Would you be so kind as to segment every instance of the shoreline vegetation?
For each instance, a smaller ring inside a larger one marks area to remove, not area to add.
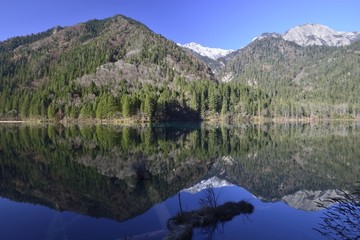
[[[94,119],[90,118],[86,119],[71,119],[69,118],[60,120],[48,119],[0,119],[0,124],[48,124],[77,125],[87,124],[114,125],[132,125],[151,124],[173,122],[194,122],[212,124],[218,124],[222,123],[229,124],[237,123],[258,124],[277,123],[281,124],[290,123],[318,123],[337,122],[360,121],[360,118],[347,117],[339,118],[325,118],[317,117],[295,118],[288,118],[284,117],[270,118],[259,117],[243,118],[232,118],[228,117],[220,118],[211,118],[200,120],[188,121],[190,120],[183,121],[179,120],[165,121],[152,121],[145,118],[132,117],[130,118],[124,118],[102,119]]]

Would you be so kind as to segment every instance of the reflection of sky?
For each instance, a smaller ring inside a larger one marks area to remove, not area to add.
[[[0,227],[1,239],[120,239],[126,236],[132,236],[166,229],[167,219],[176,214],[179,209],[178,195],[176,195],[155,206],[142,215],[121,223],[111,220],[101,218],[97,219],[69,212],[59,212],[45,207],[22,203],[16,203],[6,199],[0,199]],[[315,212],[310,212],[294,209],[282,202],[272,203],[264,203],[257,199],[244,189],[237,187],[224,187],[216,190],[220,195],[219,203],[221,204],[227,201],[236,201],[245,200],[254,205],[255,209],[253,214],[247,216],[243,215],[237,216],[230,222],[225,223],[216,234],[216,239],[273,239],[300,240],[323,239],[313,228],[317,226],[323,211]],[[182,210],[187,211],[198,208],[198,199],[202,196],[202,192],[195,194],[181,192]],[[198,231],[194,231],[194,239],[203,239]]]

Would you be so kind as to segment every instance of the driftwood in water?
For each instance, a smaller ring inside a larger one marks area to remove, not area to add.
[[[170,232],[167,239],[191,239],[192,233],[194,228],[206,228],[210,227],[215,226],[219,223],[226,222],[232,220],[236,216],[242,214],[251,214],[254,209],[253,205],[244,201],[238,202],[228,202],[222,205],[215,207],[205,207],[198,210],[187,212],[182,212],[178,213],[175,217],[170,218],[168,222],[168,228]]]

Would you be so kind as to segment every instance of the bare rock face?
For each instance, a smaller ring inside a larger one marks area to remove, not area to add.
[[[326,26],[318,24],[305,24],[303,25],[294,27],[288,31],[283,35],[283,38],[288,41],[292,41],[302,46],[316,45],[323,46],[342,46],[349,45],[354,42],[360,40],[360,32],[339,32],[332,29]]]
[[[283,197],[283,201],[287,203],[290,206],[294,208],[303,210],[308,211],[316,211],[322,209],[319,205],[318,203],[323,203],[324,207],[328,207],[331,203],[330,201],[326,201],[332,198],[339,198],[342,196],[342,192],[339,190],[314,191],[305,190],[302,190],[295,193],[296,194],[288,195]]]

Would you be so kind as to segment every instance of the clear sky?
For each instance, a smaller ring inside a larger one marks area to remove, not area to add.
[[[93,19],[101,19],[120,14],[130,17],[143,23],[156,32],[178,43],[196,42],[209,47],[218,47],[228,49],[237,49],[246,45],[255,37],[265,32],[272,32],[283,33],[294,26],[307,23],[319,23],[339,31],[360,31],[360,0],[217,0],[89,0],[0,0],[0,41],[16,36],[40,32],[58,25],[67,26]]]

